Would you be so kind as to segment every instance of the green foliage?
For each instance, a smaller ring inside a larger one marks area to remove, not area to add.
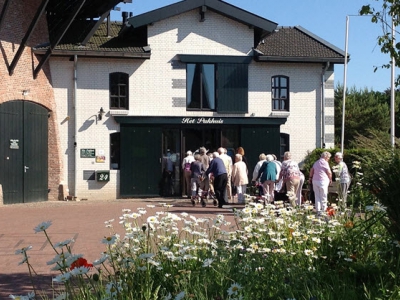
[[[378,132],[370,132],[368,136],[356,136],[356,143],[359,148],[368,149],[368,154],[359,157],[365,166],[365,180],[368,184],[368,188],[375,196],[377,200],[387,208],[388,220],[385,224],[391,234],[396,238],[400,240],[400,207],[399,203],[400,195],[400,150],[398,147],[392,148],[389,135],[383,135]],[[395,144],[399,145],[398,139]]]
[[[360,15],[371,16],[371,22],[379,24],[382,29],[382,35],[378,36],[378,44],[381,48],[381,52],[388,54],[388,63],[381,66],[381,68],[391,68],[391,62],[389,59],[394,58],[396,67],[400,67],[400,44],[392,34],[392,24],[396,27],[398,27],[400,23],[400,5],[399,1],[395,0],[384,0],[380,5],[379,9],[374,7],[370,4],[362,6],[360,11]],[[397,77],[396,85],[400,85],[400,76]]]
[[[353,88],[346,91],[345,120],[344,142],[345,148],[351,147],[351,142],[357,134],[361,135],[365,135],[372,129],[383,132],[389,132],[390,126],[390,96],[385,93],[370,91],[368,89],[360,90]],[[335,130],[336,144],[340,144],[342,127],[343,87],[339,85],[335,90],[334,100],[335,102]]]
[[[111,235],[103,240],[105,254],[100,260],[93,262],[93,266],[81,259],[81,268],[72,269],[73,264],[77,265],[79,257],[71,253],[70,240],[53,247],[58,254],[53,260],[62,275],[57,276],[58,288],[54,292],[58,299],[116,299],[120,300],[129,299],[147,300],[164,299],[218,299],[222,300],[285,299],[394,299],[400,292],[399,285],[400,243],[394,243],[379,220],[387,217],[384,210],[369,210],[364,214],[356,214],[349,210],[322,215],[319,219],[314,213],[310,204],[297,209],[272,204],[250,203],[242,210],[233,210],[235,225],[230,224],[222,214],[209,218],[196,217],[183,213],[179,215],[168,212],[168,207],[164,205],[164,211],[152,211],[156,207],[139,208],[137,213],[124,209],[118,228],[112,228],[113,219],[105,223],[111,229]],[[31,247],[27,247],[16,252],[23,255],[22,263],[26,263],[33,277],[34,272],[27,253]],[[46,222],[36,227],[35,231],[44,233],[49,244],[53,245],[48,234],[50,223]],[[36,298],[40,297],[40,291],[36,289]],[[147,209],[151,215],[146,218]],[[122,235],[114,233],[123,231]]]

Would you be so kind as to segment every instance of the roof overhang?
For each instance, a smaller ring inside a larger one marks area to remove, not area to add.
[[[243,63],[248,64],[253,60],[253,56],[235,56],[213,55],[204,55],[196,54],[198,55],[186,54],[178,54],[179,59],[181,62],[188,63]]]
[[[128,19],[128,22],[135,28],[148,25],[186,12],[198,8],[202,9],[204,11],[205,7],[210,9],[220,14],[252,27],[257,28],[261,30],[261,37],[271,32],[276,29],[277,23],[268,20],[244,10],[220,0],[184,0],[149,12],[138,15]]]
[[[89,51],[81,50],[83,51],[62,50],[55,50],[52,52],[52,56],[72,56],[76,55],[79,56],[92,57],[115,58],[138,59],[150,59],[151,53],[138,53],[111,51]],[[43,49],[44,50],[40,49],[41,50],[33,50],[34,54],[41,55],[45,55],[47,50]]]
[[[281,62],[300,63],[328,63],[326,62],[337,64],[344,64],[345,62],[344,58],[329,58],[307,57],[293,57],[273,56],[269,56],[255,55],[255,60],[259,62],[276,62],[283,63]]]

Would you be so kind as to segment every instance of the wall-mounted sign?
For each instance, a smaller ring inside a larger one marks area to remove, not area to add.
[[[200,117],[202,118],[182,118],[182,124],[223,124],[224,122],[224,120],[220,118],[206,118]]]
[[[97,182],[98,181],[109,181],[110,179],[110,171],[106,170],[102,171],[96,171]]]
[[[95,149],[80,149],[80,157],[83,158],[95,158]]]
[[[96,156],[96,161],[95,159],[96,163],[105,163],[105,161],[106,159],[104,155],[100,156]]]
[[[10,149],[19,149],[19,140],[17,139],[10,139]]]

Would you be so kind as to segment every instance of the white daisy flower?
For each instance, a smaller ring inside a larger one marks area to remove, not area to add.
[[[50,221],[45,221],[47,222],[43,222],[34,228],[35,233],[36,233],[47,230],[52,224],[52,222]]]
[[[114,236],[104,237],[106,238],[102,239],[102,243],[105,244],[111,245],[115,244],[117,238],[114,234]]]
[[[61,283],[65,283],[66,282],[70,279],[71,275],[70,273],[63,273],[65,274],[61,274],[52,279],[53,282]]]
[[[212,262],[215,260],[211,259],[208,258],[204,260],[203,263],[203,267],[210,267],[212,263]]]
[[[91,269],[83,266],[81,267],[75,268],[70,272],[71,276],[82,275],[87,274],[90,270]]]
[[[74,239],[67,239],[67,240],[54,244],[54,247],[59,248],[61,248],[70,244],[74,242]]]
[[[227,292],[229,296],[235,295],[243,288],[237,283],[233,283],[230,287]]]
[[[105,262],[108,258],[108,255],[107,254],[103,254],[103,256],[97,260],[96,259],[93,263],[93,266],[100,265]]]
[[[29,250],[32,249],[32,246],[28,246],[23,248],[22,248],[15,251],[15,254],[21,254],[25,253]]]

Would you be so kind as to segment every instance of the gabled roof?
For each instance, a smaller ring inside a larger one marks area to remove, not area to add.
[[[279,27],[273,32],[264,38],[256,48],[256,60],[260,61],[279,62],[327,62],[340,64],[344,64],[345,52],[321,38],[313,34],[300,26],[296,26],[294,27]]]
[[[129,18],[129,24],[136,28],[154,23],[198,8],[200,12],[207,14],[207,8],[227,17],[252,27],[259,33],[261,37],[273,31],[277,27],[277,23],[268,20],[244,10],[220,0],[184,0],[137,16]]]
[[[85,45],[81,45],[80,33],[79,28],[72,28],[69,32],[53,50],[53,55],[64,56],[75,55],[109,57],[141,58],[150,58],[150,48],[143,46],[135,46],[131,40],[123,39],[117,37],[122,26],[122,22],[110,22],[108,31],[108,26],[107,22],[103,22],[88,41]],[[37,46],[33,48],[34,54],[44,54],[51,45],[47,42],[46,44]],[[80,28],[86,28],[83,24]],[[73,24],[77,27],[80,24]],[[89,19],[87,22],[92,22]]]

